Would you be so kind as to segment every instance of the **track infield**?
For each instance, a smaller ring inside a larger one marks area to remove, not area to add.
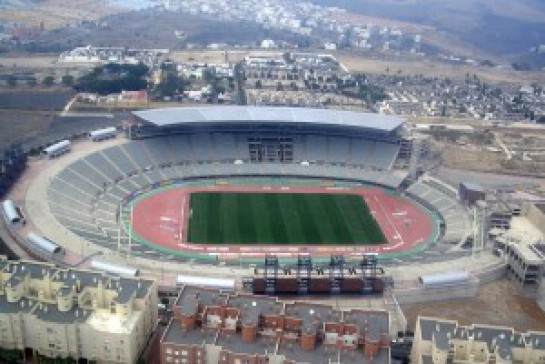
[[[234,244],[374,244],[384,243],[386,240],[379,226],[370,212],[362,196],[349,194],[272,193],[191,193],[190,198],[190,211],[188,239],[191,243]]]
[[[394,193],[388,192],[380,188],[309,187],[288,186],[284,187],[272,186],[225,185],[181,186],[172,185],[156,189],[140,195],[130,203],[134,206],[132,222],[125,213],[126,229],[132,228],[134,240],[146,247],[169,254],[190,258],[214,260],[219,259],[232,259],[241,260],[261,259],[267,254],[275,254],[279,257],[286,258],[295,257],[299,254],[310,254],[317,257],[338,254],[356,255],[374,253],[381,255],[394,256],[403,255],[413,251],[421,251],[430,243],[436,239],[439,230],[430,213],[415,203]],[[380,228],[385,240],[377,244],[367,243],[353,243],[335,244],[331,241],[320,244],[315,243],[265,244],[257,242],[249,243],[197,243],[190,241],[188,233],[191,213],[190,204],[191,196],[198,193],[247,194],[299,194],[352,195],[365,201],[370,213]]]

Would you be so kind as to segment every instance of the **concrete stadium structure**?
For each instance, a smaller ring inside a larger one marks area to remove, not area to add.
[[[435,226],[433,238],[400,255],[389,254],[393,275],[403,270],[403,278],[411,281],[412,289],[419,289],[417,277],[423,274],[444,270],[446,264],[459,265],[468,255],[464,251],[442,254],[463,242],[471,230],[467,211],[459,203],[455,191],[435,180],[424,178],[415,182],[407,181],[407,169],[397,168],[405,122],[400,118],[345,111],[290,108],[227,107],[177,108],[137,111],[123,125],[126,137],[95,143],[85,140],[72,144],[71,152],[55,160],[43,159],[32,161],[28,179],[19,188],[20,196],[11,197],[29,218],[26,226],[10,227],[10,234],[16,238],[23,237],[30,231],[36,231],[63,246],[65,252],[57,263],[87,267],[96,255],[102,260],[141,269],[142,276],[160,277],[164,285],[174,286],[177,274],[203,274],[203,270],[195,266],[203,256],[202,264],[212,263],[204,274],[211,276],[238,277],[249,274],[245,268],[224,267],[217,253],[206,253],[195,257],[177,256],[152,249],[133,240],[130,229],[120,227],[119,218],[129,219],[130,201],[146,192],[172,185],[184,187],[236,178],[269,178],[313,180],[337,188],[344,186],[378,186],[428,212]],[[18,239],[23,248],[34,256],[50,260],[23,240]],[[350,247],[339,247],[338,253],[349,255],[356,250]],[[407,265],[419,265],[410,275],[402,267]],[[488,264],[477,264],[475,270],[487,269]],[[390,218],[402,212],[390,211]],[[243,260],[232,260],[238,266]]]

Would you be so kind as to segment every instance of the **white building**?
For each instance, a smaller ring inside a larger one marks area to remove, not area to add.
[[[276,48],[276,44],[275,44],[274,40],[268,39],[266,39],[262,41],[260,47],[263,48],[267,49]]]
[[[62,268],[46,263],[27,261],[9,261],[4,257],[0,257],[0,347],[24,351],[27,360],[41,356],[94,360],[103,363],[136,363],[155,327],[157,320],[157,287],[155,281],[139,278],[122,278],[88,270],[68,269]]]

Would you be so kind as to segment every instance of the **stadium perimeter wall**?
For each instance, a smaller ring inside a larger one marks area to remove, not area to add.
[[[449,285],[437,287],[426,288],[419,284],[403,288],[403,287],[394,289],[394,293],[399,303],[411,303],[426,302],[457,299],[472,298],[477,295],[480,284],[484,284],[492,282],[505,277],[506,273],[506,265],[503,263],[494,263],[484,267],[476,268],[470,270],[471,277],[468,283],[457,285]]]
[[[437,301],[468,298],[472,298],[476,296],[479,288],[479,279],[474,277],[467,283],[459,285],[449,285],[433,288],[426,288],[422,286],[401,290],[394,290],[395,296],[400,304]]]
[[[76,143],[73,152],[52,163],[48,161],[38,160],[32,161],[29,169],[26,173],[27,184],[20,185],[21,195],[16,199],[21,203],[25,202],[26,208],[32,210],[36,214],[31,214],[35,219],[37,214],[41,223],[45,222],[46,230],[54,236],[59,238],[60,242],[65,241],[69,242],[69,249],[82,255],[75,253],[77,259],[66,263],[74,264],[87,256],[98,253],[101,249],[95,248],[92,244],[80,243],[80,239],[63,230],[59,229],[58,223],[47,224],[47,222],[57,222],[49,217],[49,211],[43,199],[35,199],[41,192],[46,194],[49,178],[71,162],[84,156],[93,151],[123,142],[119,140],[113,140],[99,145],[88,142]],[[236,269],[232,267],[221,267],[209,265],[201,265],[191,264],[187,266],[168,262],[160,262],[161,269],[158,273],[158,262],[136,257],[132,257],[129,262],[124,259],[124,263],[141,267],[145,269],[145,274],[158,279],[162,287],[172,287],[175,283],[175,274],[185,273],[198,275],[203,274],[213,276],[227,276],[239,279],[252,273],[249,269]],[[421,274],[423,269],[428,273],[435,271],[445,271],[445,266],[438,267],[433,263],[422,262],[418,267],[399,266],[387,268],[392,274],[396,280],[397,292],[401,293],[403,283],[409,283],[409,286],[414,286],[417,274]],[[503,265],[496,268],[488,268],[475,262],[470,273],[478,275],[481,282],[485,283],[503,276],[505,271]],[[413,297],[419,297],[417,303],[428,299],[430,295],[420,291],[421,295],[414,294]],[[101,257],[117,262],[120,258],[110,253],[106,253]],[[459,266],[459,260],[450,264]],[[468,293],[462,290],[460,294]],[[410,298],[409,292],[405,295]],[[447,298],[458,298],[451,296]]]

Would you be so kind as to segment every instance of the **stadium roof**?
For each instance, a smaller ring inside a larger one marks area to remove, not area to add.
[[[357,127],[388,132],[396,129],[404,123],[403,119],[398,117],[367,113],[329,109],[296,108],[284,107],[229,106],[217,106],[213,107],[192,107],[188,108],[182,107],[154,109],[132,112],[135,116],[147,122],[160,126],[170,126],[197,123],[240,122],[268,123],[272,122],[277,123],[316,124],[336,126]]]

